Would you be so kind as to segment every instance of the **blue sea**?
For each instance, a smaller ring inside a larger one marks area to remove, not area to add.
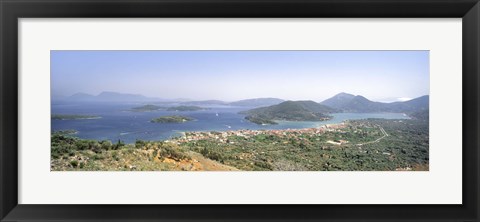
[[[196,111],[187,111],[183,112],[171,111],[131,112],[131,108],[143,105],[134,103],[126,104],[95,104],[88,103],[84,104],[52,104],[52,114],[73,114],[94,115],[102,117],[98,119],[56,120],[52,120],[52,131],[65,130],[77,130],[78,132],[75,136],[85,139],[106,140],[116,141],[121,140],[127,143],[134,143],[136,139],[143,140],[164,140],[176,136],[180,136],[181,132],[196,131],[222,131],[246,129],[254,130],[263,129],[294,129],[318,127],[327,124],[341,123],[342,121],[349,120],[374,118],[393,119],[408,119],[409,117],[402,113],[334,113],[331,120],[319,122],[302,122],[282,121],[277,125],[258,125],[250,122],[244,119],[244,115],[237,113],[241,111],[250,109],[253,107],[210,106],[208,110]],[[150,120],[154,118],[168,115],[179,115],[191,117],[196,120],[182,123],[151,123]]]

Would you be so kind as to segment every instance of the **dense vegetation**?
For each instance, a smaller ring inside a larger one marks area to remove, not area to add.
[[[52,120],[70,120],[87,119],[93,119],[100,118],[100,116],[89,115],[85,115],[67,114],[53,114],[51,117]]]
[[[256,115],[248,115],[250,116],[246,116],[245,119],[253,123],[255,123],[261,125],[272,125],[279,124],[271,119]]]
[[[331,113],[336,111],[336,110],[312,101],[287,101],[276,105],[265,107],[263,107],[241,112],[242,114],[246,114],[245,119],[258,124],[272,124],[275,120],[298,121],[320,121],[327,120],[331,118],[327,113]]]
[[[86,140],[60,134],[53,133],[51,139],[51,156],[52,170],[92,170],[96,171],[103,170],[189,170],[188,164],[178,167],[174,164],[169,163],[168,161],[180,162],[182,161],[186,162],[191,161],[190,155],[180,147],[171,143],[138,141],[134,144],[124,144],[121,140],[114,143],[106,140],[102,141]]]
[[[53,159],[59,158],[65,156],[71,156],[75,155],[75,152],[84,150],[88,150],[92,151],[96,153],[102,152],[104,150],[117,150],[126,145],[122,141],[118,141],[118,142],[114,144],[110,141],[106,140],[101,141],[80,139],[68,135],[61,132],[53,132],[51,138],[51,155]]]
[[[187,121],[191,121],[195,119],[192,118],[183,116],[160,116],[162,117],[155,118],[150,121],[150,122],[155,123],[182,123]]]
[[[421,170],[427,170],[429,161],[428,124],[412,121],[370,120],[366,121],[352,121],[346,128],[336,131],[327,132],[321,135],[315,134],[290,132],[285,135],[261,134],[249,137],[237,136],[229,136],[225,143],[212,139],[208,139],[189,142],[182,145],[209,158],[242,170],[272,170],[283,171],[302,170],[325,171],[339,170],[344,171],[362,171]],[[388,136],[384,137],[381,128],[388,132]]]
[[[204,110],[206,109],[198,106],[173,106],[175,107],[171,107],[167,108],[167,111],[195,111]]]

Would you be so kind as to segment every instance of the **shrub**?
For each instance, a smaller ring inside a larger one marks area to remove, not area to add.
[[[223,163],[226,158],[220,153],[210,149],[204,148],[200,150],[200,153],[204,156],[210,159],[218,161]]]
[[[92,157],[94,161],[95,160],[101,160],[106,158],[102,155],[96,154]]]
[[[78,166],[78,161],[76,160],[72,160],[71,162],[70,160],[70,165],[75,168]]]
[[[125,144],[123,141],[119,140],[118,141],[113,147],[113,149],[117,150],[126,145]]]
[[[104,150],[108,150],[112,149],[113,144],[109,141],[107,140],[103,140],[101,143],[101,149]]]
[[[146,143],[145,141],[140,140],[136,140],[135,143],[135,148],[139,149],[145,147]]]
[[[258,166],[258,167],[270,170],[273,170],[273,166],[270,164],[266,162],[260,161],[256,161],[258,162],[254,162],[254,165]]]
[[[120,159],[118,155],[118,152],[117,151],[113,151],[111,154],[112,157],[115,161],[119,161]]]
[[[162,156],[166,156],[173,159],[179,161],[177,160],[189,159],[188,156],[178,150],[178,146],[176,150],[175,148],[168,146],[164,146],[163,148],[162,146],[162,150],[161,154]]]
[[[104,151],[102,149],[101,143],[100,145],[97,141],[89,141],[88,146],[90,147],[88,148],[92,150],[97,153]]]

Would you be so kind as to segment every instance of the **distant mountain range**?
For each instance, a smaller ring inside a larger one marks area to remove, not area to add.
[[[246,115],[245,119],[258,124],[276,124],[275,120],[298,121],[318,121],[327,120],[331,118],[331,116],[327,115],[329,113],[338,112],[338,110],[312,101],[286,101],[279,104],[266,107],[262,107],[253,109],[246,111],[240,113]]]
[[[241,100],[233,102],[227,102],[219,100],[212,100],[194,101],[190,101],[182,102],[182,104],[189,105],[228,105],[232,106],[249,107],[261,107],[275,105],[280,103],[284,101],[284,100],[276,98],[255,98],[253,99],[249,99]]]
[[[351,94],[345,93],[340,93],[320,103],[322,104],[339,110],[343,112],[368,113],[377,112],[401,112],[408,113],[417,112],[429,109],[429,96],[427,95],[416,98],[408,101],[402,102],[397,102],[387,103],[377,102],[371,101],[364,97],[359,95],[356,96]]]
[[[187,105],[226,105],[229,103],[219,100],[203,100],[199,101],[192,101],[182,102],[182,104]]]
[[[62,99],[62,101],[73,102],[137,102],[158,101],[165,101],[165,99],[148,97],[142,95],[136,94],[128,94],[113,92],[103,92],[95,96],[84,93],[77,93],[71,96]]]
[[[84,93],[77,93],[73,95],[66,97],[54,99],[55,101],[70,102],[109,102],[113,103],[126,102],[166,102],[175,103],[183,105],[209,106],[216,105],[226,105],[246,107],[257,107],[268,106],[278,104],[285,100],[274,98],[258,98],[241,100],[233,102],[227,102],[219,100],[208,100],[192,101],[188,99],[183,98],[175,99],[167,99],[151,97],[147,97],[139,94],[131,94],[112,92],[103,92],[97,95],[93,95]]]
[[[147,102],[151,103],[160,102],[174,103],[178,105],[195,106],[211,106],[220,105],[258,108],[256,107],[268,107],[283,104],[280,107],[290,104],[294,102],[303,109],[315,113],[329,113],[333,110],[337,112],[373,113],[374,112],[396,112],[411,113],[418,112],[429,109],[429,96],[427,95],[403,102],[397,102],[385,103],[372,101],[360,95],[354,95],[346,93],[340,93],[320,103],[322,105],[320,108],[318,103],[311,101],[286,101],[276,98],[258,98],[248,99],[231,102],[227,102],[219,100],[185,101],[188,99],[172,100],[160,98],[148,97],[138,94],[129,94],[113,92],[103,92],[97,95],[92,95],[84,93],[78,93],[60,100],[64,102],[109,102],[113,103],[130,102]],[[329,110],[325,107],[331,108]]]
[[[276,98],[256,98],[254,99],[249,99],[241,100],[234,102],[229,103],[229,105],[235,106],[250,107],[259,107],[275,105],[284,102],[284,100]]]

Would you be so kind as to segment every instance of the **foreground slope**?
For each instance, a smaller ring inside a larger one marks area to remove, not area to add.
[[[56,171],[132,171],[140,170],[138,171],[233,171],[238,170],[234,167],[225,165],[212,159],[207,158],[200,154],[183,148],[174,143],[162,142],[137,141],[136,145],[130,144],[124,144],[120,142],[113,144],[109,141],[102,141],[84,140],[59,134],[53,134],[52,139],[51,170]]]

